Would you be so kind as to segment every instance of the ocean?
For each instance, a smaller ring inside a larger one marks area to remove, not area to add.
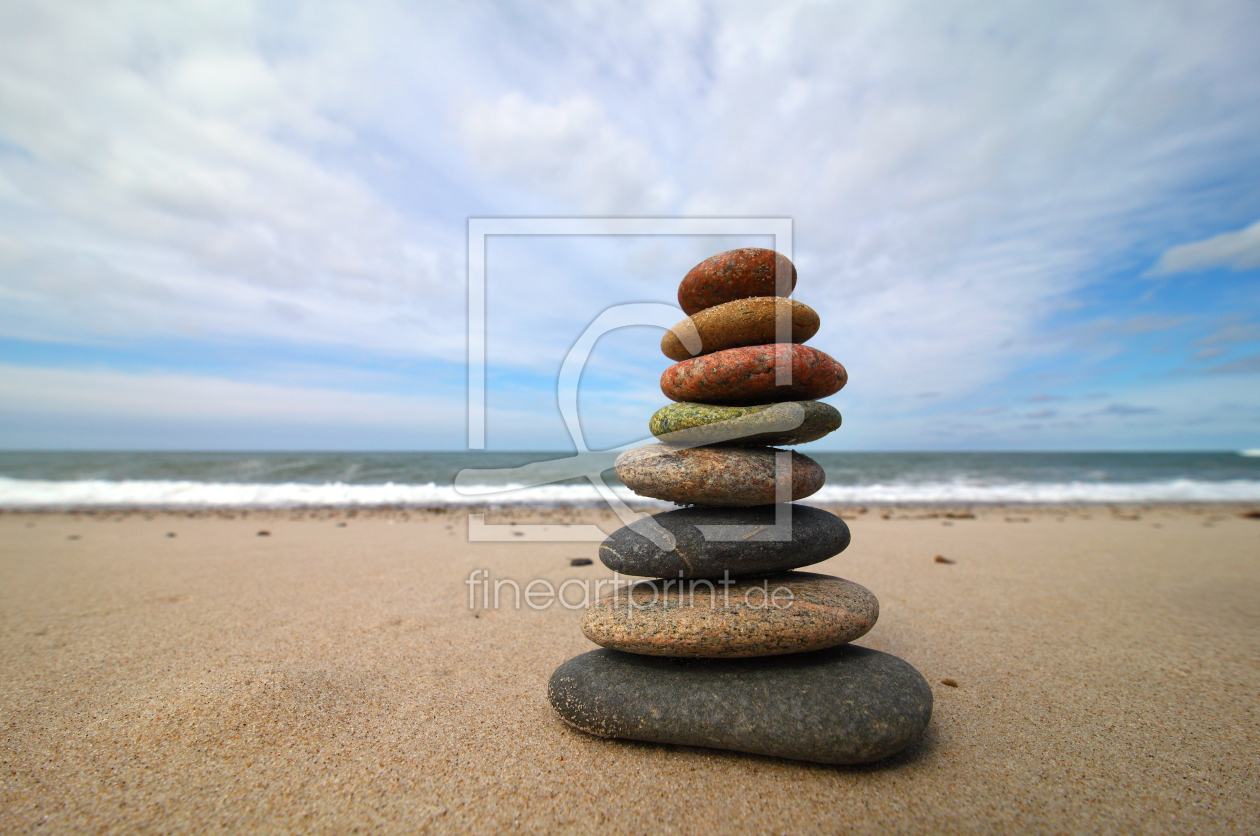
[[[596,505],[601,497],[589,480],[573,473],[598,472],[617,496],[643,507],[654,503],[631,494],[611,473],[612,454],[601,454],[576,463],[570,453],[544,452],[63,452],[0,452],[0,509],[369,507],[374,506]],[[806,501],[817,504],[1028,504],[1260,502],[1260,457],[1247,452],[1060,453],[810,453],[827,471],[827,484]]]

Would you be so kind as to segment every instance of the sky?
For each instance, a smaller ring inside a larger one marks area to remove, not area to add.
[[[790,218],[798,299],[818,311],[823,325],[811,342],[847,367],[851,382],[830,400],[844,415],[844,427],[808,450],[1176,450],[1260,448],[1260,27],[1256,2],[1065,2],[487,3],[9,2],[0,5],[0,449],[465,449],[468,443],[468,227],[470,218]],[[676,306],[677,281],[702,258],[737,246],[771,246],[767,235],[673,236],[490,236],[485,247],[487,448],[572,450],[557,403],[557,374],[569,350],[603,311],[633,302]],[[662,405],[660,327],[642,323],[601,336],[583,369],[579,399],[584,444],[600,450],[643,440],[650,413]]]

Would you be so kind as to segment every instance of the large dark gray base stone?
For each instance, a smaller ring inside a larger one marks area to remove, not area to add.
[[[852,645],[789,656],[731,660],[682,660],[599,649],[568,660],[552,674],[547,693],[553,706],[567,723],[595,736],[707,747],[833,764],[854,764],[882,759],[906,747],[922,733],[930,719],[933,701],[930,686],[912,665],[892,655]]]
[[[792,539],[788,541],[771,540],[776,514],[776,505],[735,508],[691,507],[653,515],[651,519],[675,536],[677,545],[673,551],[664,551],[632,526],[623,527],[609,536],[599,548],[599,559],[609,568],[627,575],[666,578],[722,578],[727,571],[732,576],[770,574],[815,564],[840,553],[850,544],[850,532],[843,520],[827,511],[793,503],[791,510]],[[728,541],[706,540],[697,526],[743,526],[751,535]]]

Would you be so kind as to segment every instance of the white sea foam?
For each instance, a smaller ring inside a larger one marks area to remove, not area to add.
[[[24,480],[0,477],[0,508],[199,508],[210,507],[243,508],[505,505],[581,505],[602,502],[593,485],[475,486],[459,490],[449,485],[425,484],[267,483],[240,483],[154,480],[90,480],[72,481]],[[619,484],[612,489],[621,500],[644,501]]]
[[[858,485],[827,485],[805,501],[823,504],[895,503],[900,504],[1024,503],[1033,504],[1211,502],[1245,502],[1260,501],[1260,481],[1248,480],[1211,481],[1176,479],[1160,481],[1125,482],[1018,482],[982,484],[961,480],[943,482],[897,483]]]
[[[601,505],[599,493],[589,484],[489,487],[427,484],[247,483],[150,480],[86,480],[72,481],[28,480],[0,477],[0,509],[122,508],[251,508],[510,505]],[[1059,504],[1086,503],[1226,502],[1260,502],[1260,480],[1209,481],[1178,479],[1162,481],[1128,482],[1015,482],[982,484],[967,480],[882,483],[858,485],[828,485],[804,501],[811,504],[941,504],[998,503]],[[619,499],[641,506],[654,503],[618,485],[612,490]]]

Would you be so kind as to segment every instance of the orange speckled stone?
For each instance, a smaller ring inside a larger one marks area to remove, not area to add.
[[[790,285],[794,290],[797,279],[796,269],[790,260],[772,250],[757,248],[741,248],[720,253],[705,260],[691,269],[680,284],[678,295],[680,307],[689,315],[713,306],[739,299],[754,297],[777,296],[776,267],[790,274]]]
[[[847,383],[847,372],[839,362],[823,352],[808,346],[793,344],[779,344],[734,348],[676,363],[663,373],[660,384],[664,394],[673,401],[714,404],[750,405],[799,400],[814,400],[835,394]],[[775,358],[778,351],[783,351],[791,363],[792,373],[790,385],[776,386]]]

